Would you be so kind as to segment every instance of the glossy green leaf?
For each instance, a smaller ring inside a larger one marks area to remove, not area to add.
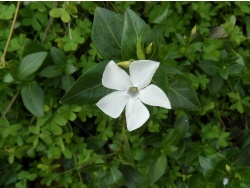
[[[162,147],[164,148],[168,146],[178,146],[179,142],[183,139],[184,134],[183,129],[179,128],[174,129],[170,130],[170,133],[169,131],[165,137],[164,135],[164,139],[162,141]]]
[[[123,60],[136,59],[137,59],[137,43],[141,36],[141,45],[148,45],[153,40],[150,40],[152,36],[152,32],[150,28],[136,13],[129,9],[127,9],[125,13],[124,24],[122,35],[121,47]]]
[[[40,72],[40,75],[44,77],[51,78],[59,76],[61,73],[62,75],[63,70],[58,66],[54,65],[50,66],[49,66],[44,69]]]
[[[30,76],[37,71],[40,66],[41,66],[47,55],[47,52],[38,52],[36,53],[35,53],[25,56],[21,62],[17,69],[17,75],[18,79],[23,80],[27,79]]]
[[[123,149],[123,153],[126,160],[132,164],[134,163],[133,156],[130,146],[130,145],[128,141],[127,135],[125,133],[124,135]]]
[[[217,75],[216,75],[212,77],[211,77],[209,82],[207,86],[209,91],[212,95],[215,95],[219,92],[223,85],[223,80],[221,76]]]
[[[113,166],[109,168],[101,171],[97,175],[96,182],[99,186],[100,187],[119,187],[124,181],[124,177],[121,172],[117,167]]]
[[[103,86],[101,81],[103,72],[105,67],[107,64],[107,62],[101,62],[94,67],[90,69],[80,77],[78,79],[73,85],[70,89],[63,97],[61,100],[62,103],[67,104],[75,104],[79,105],[95,103],[104,96],[108,94],[111,91]]]
[[[144,187],[145,183],[145,180],[143,176],[132,167],[130,166],[122,166],[119,168],[125,178],[125,185],[129,188],[135,188]]]
[[[35,82],[31,82],[23,87],[21,91],[21,94],[24,105],[33,115],[40,117],[44,115],[44,93],[41,87]]]
[[[94,44],[98,51],[104,60],[105,59],[112,60],[121,59],[121,45],[123,26],[123,22],[124,18],[120,15],[103,8],[98,7],[95,11],[94,17],[93,26],[91,37]]]
[[[209,75],[213,76],[217,74],[220,68],[217,62],[216,62],[212,60],[204,60],[199,63],[199,67],[206,73]]]
[[[66,64],[67,62],[67,57],[63,51],[55,47],[52,47],[50,51],[50,54],[52,59],[55,64],[60,64],[58,65]]]
[[[180,109],[188,110],[192,111],[196,111],[200,110],[200,103],[194,90],[189,82],[183,79],[179,79],[170,84],[169,89],[169,94],[168,94],[170,102],[173,108]]]
[[[156,154],[153,159],[154,159],[153,163],[150,163],[149,166],[149,171],[150,183],[153,184],[161,177],[162,177],[166,170],[167,166],[167,157],[163,154],[161,154],[160,152]]]
[[[150,23],[161,24],[166,23],[167,18],[168,14],[168,12],[169,4],[165,3],[163,3],[163,4],[155,6],[152,10],[149,15],[149,21]]]

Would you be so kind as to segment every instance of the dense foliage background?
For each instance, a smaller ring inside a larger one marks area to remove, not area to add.
[[[1,117],[0,122],[0,187],[10,188],[39,187],[125,187],[177,188],[250,187],[250,134],[249,130],[250,88],[250,57],[249,53],[250,41],[250,2],[134,2],[0,2],[0,80]],[[97,93],[92,87],[99,84],[105,63],[112,59],[118,62],[144,58],[159,61],[162,65],[152,80],[166,92],[174,109],[168,110],[149,106],[151,117],[143,127],[133,132],[125,131],[123,117],[112,119],[97,108],[95,102],[105,94],[105,89],[100,87]]]

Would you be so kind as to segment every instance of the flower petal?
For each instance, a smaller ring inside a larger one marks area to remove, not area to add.
[[[139,88],[139,90],[142,89],[148,85],[151,81],[154,74],[159,66],[159,62],[148,60],[138,60],[140,61],[135,61],[130,64],[130,75],[133,86],[135,86]]]
[[[99,100],[97,104],[96,104],[103,112],[112,117],[115,118],[119,117],[123,110],[128,100],[128,98],[127,91],[116,91],[111,93]]]
[[[149,113],[147,109],[141,102],[139,99],[129,99],[126,106],[126,117],[127,127],[128,131],[132,131],[140,127],[146,122],[149,117]]]
[[[155,85],[152,84],[148,86],[140,91],[139,95],[139,99],[144,103],[152,106],[156,106],[163,107],[169,109],[171,109],[171,105],[169,100],[165,93],[158,87]]]
[[[105,68],[102,79],[102,84],[106,87],[111,89],[120,90],[127,90],[131,85],[131,81],[129,75],[123,70],[113,61],[111,60],[107,65]]]

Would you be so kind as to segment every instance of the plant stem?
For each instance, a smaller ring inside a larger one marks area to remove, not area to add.
[[[19,1],[18,0],[17,5],[14,17],[11,28],[7,41],[2,57],[1,56],[0,68],[5,68],[6,64],[5,66],[5,57],[7,53],[8,48],[10,43],[11,38],[14,31],[14,28],[16,21],[20,6],[21,2]]]
[[[1,117],[1,118],[5,117],[5,116],[13,104],[19,93],[19,90],[14,96],[9,103],[7,107],[4,111]]]
[[[41,43],[43,45],[46,39],[48,32],[50,29],[53,21],[53,17],[50,16],[50,18],[47,26]],[[58,1],[55,1],[53,7],[53,9],[57,7],[58,3]]]

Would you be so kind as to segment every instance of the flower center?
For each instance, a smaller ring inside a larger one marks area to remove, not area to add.
[[[135,87],[133,86],[129,88],[127,94],[130,96],[128,97],[135,98],[139,95],[139,91],[137,87]]]

